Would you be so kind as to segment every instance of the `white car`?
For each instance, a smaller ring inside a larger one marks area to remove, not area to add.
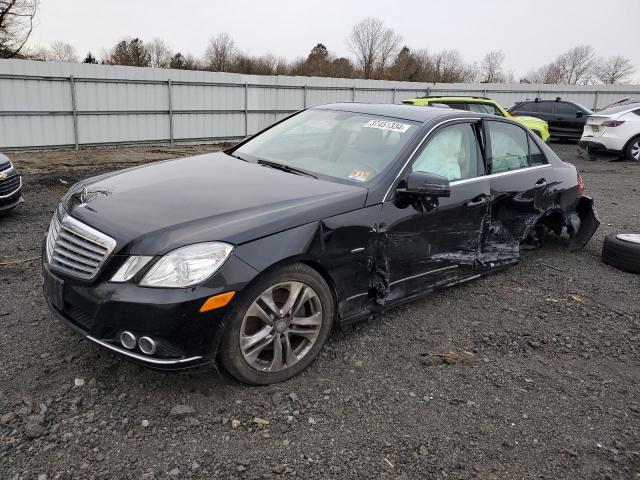
[[[623,154],[626,159],[633,161],[640,161],[640,102],[609,108],[588,116],[579,145],[590,151],[608,151]]]

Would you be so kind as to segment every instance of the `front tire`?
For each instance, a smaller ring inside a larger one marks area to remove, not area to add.
[[[265,385],[288,380],[306,368],[318,355],[330,334],[334,313],[334,301],[328,285],[317,271],[304,264],[291,264],[267,273],[242,293],[230,316],[223,336],[219,354],[221,363],[228,372],[241,382],[257,385]]]

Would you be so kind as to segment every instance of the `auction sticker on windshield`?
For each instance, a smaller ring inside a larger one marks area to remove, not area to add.
[[[403,133],[407,131],[411,125],[402,123],[389,121],[379,120],[370,120],[364,127],[370,128],[374,128],[393,131]]]

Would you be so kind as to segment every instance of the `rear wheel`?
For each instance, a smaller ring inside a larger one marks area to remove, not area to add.
[[[640,161],[640,136],[636,136],[630,140],[625,148],[624,153],[626,159],[632,161]]]
[[[236,306],[224,333],[220,351],[220,360],[227,371],[242,382],[259,385],[275,383],[289,379],[304,370],[318,354],[329,335],[334,314],[333,299],[327,284],[318,272],[304,264],[293,264],[268,273],[245,292]]]

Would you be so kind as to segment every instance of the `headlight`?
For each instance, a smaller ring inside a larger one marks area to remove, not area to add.
[[[118,270],[111,279],[112,282],[125,282],[129,280],[139,272],[153,257],[149,256],[130,256]]]
[[[200,283],[215,273],[222,265],[233,249],[232,245],[220,242],[207,242],[188,246],[177,249],[167,254],[155,263],[140,281],[140,285],[145,286],[175,288],[188,287]]]

